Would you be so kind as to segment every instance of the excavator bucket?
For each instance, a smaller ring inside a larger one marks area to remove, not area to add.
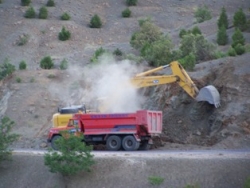
[[[220,105],[220,95],[217,89],[212,85],[207,85],[209,86],[204,87],[201,89],[200,90],[196,98],[197,101],[206,101],[210,103],[211,104],[213,104],[217,109]]]

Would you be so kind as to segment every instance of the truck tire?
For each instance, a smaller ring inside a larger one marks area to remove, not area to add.
[[[121,147],[121,138],[120,136],[112,135],[114,136],[109,136],[106,142],[106,146],[107,150],[114,151],[116,151],[120,149]]]
[[[130,135],[129,136],[125,136],[122,141],[122,145],[124,150],[127,151],[133,151],[138,150],[139,146],[140,146],[140,142],[137,141],[134,136]]]
[[[149,150],[150,146],[148,143],[148,141],[142,141],[139,147],[139,150]]]
[[[61,138],[61,136],[59,135],[57,135],[53,137],[51,141],[51,146],[54,150],[58,150],[58,148],[55,142],[57,140]]]

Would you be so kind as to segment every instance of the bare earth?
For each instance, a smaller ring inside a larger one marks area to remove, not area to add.
[[[117,47],[125,53],[135,52],[130,46],[129,41],[132,34],[139,28],[137,21],[150,16],[155,24],[171,37],[174,44],[178,46],[180,40],[178,35],[181,28],[189,29],[197,25],[210,42],[216,42],[217,23],[216,23],[222,7],[226,8],[230,23],[232,26],[232,18],[235,11],[241,6],[249,18],[250,14],[249,10],[250,4],[248,0],[237,1],[231,0],[222,1],[190,0],[181,1],[173,0],[148,0],[138,1],[138,5],[130,8],[132,12],[132,18],[121,18],[121,12],[126,8],[125,1],[109,0],[100,1],[96,0],[65,0],[56,2],[56,7],[48,7],[49,15],[48,20],[26,19],[23,16],[27,8],[20,6],[20,2],[13,0],[4,0],[0,7],[0,63],[7,59],[18,68],[19,62],[24,59],[27,63],[27,70],[17,71],[10,77],[0,83],[0,116],[7,115],[16,122],[14,132],[20,134],[20,139],[12,147],[16,149],[38,149],[45,150],[48,146],[46,140],[48,130],[52,125],[51,120],[52,116],[60,105],[76,104],[89,102],[85,95],[87,88],[84,84],[84,78],[74,72],[59,70],[59,64],[65,57],[71,66],[81,70],[85,68],[95,50],[100,47],[114,51]],[[155,140],[155,144],[152,150],[179,150],[218,149],[250,149],[250,143],[250,52],[241,56],[224,58],[201,63],[195,66],[195,71],[189,73],[199,88],[211,84],[217,88],[221,95],[221,107],[216,109],[206,105],[201,107],[194,102],[175,84],[144,89],[141,93],[147,97],[141,108],[153,110],[162,110],[164,115],[164,131],[160,138]],[[171,183],[163,185],[173,187],[182,187],[188,182],[173,180],[177,176],[181,179],[196,175],[209,177],[213,174],[219,173],[226,168],[237,173],[236,165],[230,167],[231,162],[216,161],[215,164],[221,164],[221,168],[214,165],[214,161],[194,161],[185,164],[187,172],[176,158],[167,162],[162,159],[157,162],[142,160],[137,169],[133,165],[127,169],[126,174],[119,174],[125,177],[129,171],[135,171],[146,163],[146,171],[150,168],[154,168],[153,174],[157,175],[163,165],[168,166],[169,171],[164,173],[173,174]],[[207,5],[212,12],[212,19],[203,23],[195,24],[194,13],[195,9],[202,5]],[[40,59],[48,55],[52,57],[56,67],[51,70],[42,70],[39,66]],[[104,23],[102,29],[92,29],[88,27],[89,20],[96,12],[102,19]],[[58,40],[57,36],[63,25],[72,32],[71,40],[63,42]],[[18,164],[18,160],[24,160],[24,164],[30,165],[29,161],[21,156],[15,156],[13,166],[21,174],[22,164]],[[122,162],[115,158],[106,164],[111,166],[107,173],[116,171],[115,165],[122,169]],[[29,34],[29,42],[23,46],[15,45],[22,34]],[[23,176],[23,180],[18,187],[39,187],[39,181],[35,184],[25,184],[27,177]],[[32,3],[37,13],[41,6],[46,4],[46,0],[39,0]],[[71,16],[71,21],[60,21],[60,16],[63,12],[68,12]],[[37,166],[30,167],[36,169],[44,169],[40,158],[30,160],[37,161]],[[144,181],[136,180],[138,186],[132,184],[128,187],[147,187]],[[243,169],[244,164],[249,167],[249,160],[239,162],[239,171]],[[250,33],[248,31],[243,33],[246,39],[246,45],[250,44]],[[192,175],[192,163],[200,164],[196,173]],[[206,187],[230,187],[230,185],[218,183]],[[246,170],[243,177],[239,177],[240,183],[234,185],[242,185],[243,179],[250,173]],[[109,177],[103,187],[114,187]],[[227,31],[230,39],[235,28],[231,28]],[[72,93],[72,88],[79,80],[79,86]],[[58,182],[50,187],[60,187],[60,176]],[[73,180],[69,180],[71,186],[77,186]],[[8,173],[5,166],[0,173]],[[125,181],[115,187],[124,187]],[[227,50],[229,45],[217,49]],[[11,174],[6,177],[5,181],[10,181]],[[16,78],[21,78],[21,83],[16,83]],[[48,174],[43,174],[43,179],[48,179]],[[12,182],[9,187],[17,187]],[[193,183],[200,181],[191,178]],[[156,163],[151,167],[147,166],[151,163]],[[99,170],[107,167],[101,165]],[[94,187],[102,187],[100,183]],[[203,184],[207,185],[205,178]],[[150,174],[145,174],[143,179]],[[49,178],[55,177],[49,174]],[[116,179],[115,174],[111,178]],[[177,167],[179,171],[175,174]],[[232,184],[231,187],[237,187]]]

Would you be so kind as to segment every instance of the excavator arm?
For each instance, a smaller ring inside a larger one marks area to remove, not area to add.
[[[131,83],[137,88],[139,88],[153,86],[164,84],[174,83],[178,83],[181,88],[190,96],[196,100],[199,101],[206,101],[210,103],[211,104],[215,105],[215,107],[219,107],[220,105],[220,97],[219,93],[215,87],[211,85],[203,88],[199,91],[199,90],[196,86],[183,67],[177,61],[173,61],[169,65],[161,66],[157,68],[141,73],[137,74],[136,76],[131,79]],[[151,74],[167,68],[170,67],[172,71],[171,75],[149,76],[147,76]]]

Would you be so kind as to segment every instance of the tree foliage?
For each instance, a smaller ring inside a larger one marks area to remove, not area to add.
[[[31,5],[26,11],[24,15],[25,18],[35,18],[36,17],[36,13],[33,7]]]
[[[229,56],[236,56],[237,55],[235,49],[231,47],[230,47],[227,53],[228,53]]]
[[[65,12],[65,14],[64,12],[61,16],[61,20],[70,20],[70,18],[71,18],[69,14]]]
[[[29,6],[31,2],[31,0],[21,0],[21,5],[24,6]]]
[[[56,140],[56,144],[59,151],[60,152],[52,151],[54,150],[49,150],[44,156],[44,161],[45,165],[49,167],[50,171],[53,173],[60,173],[64,176],[68,176],[73,175],[81,171],[90,171],[90,167],[94,164],[93,155],[91,154],[92,148],[91,146],[87,146],[86,144],[82,142],[83,138],[83,136],[76,136],[71,134],[67,134],[67,136],[60,137],[60,138]]]
[[[54,67],[54,64],[50,56],[47,56],[43,58],[40,62],[40,67],[43,69],[50,69]]]
[[[244,31],[247,27],[247,21],[246,16],[241,7],[237,12],[235,12],[233,19],[233,23],[235,27],[241,29],[239,30]]]
[[[234,48],[237,55],[241,55],[245,53],[246,49],[245,50],[245,46],[243,46],[243,45],[239,43],[240,44],[237,44]]]
[[[27,66],[26,62],[25,61],[21,61],[19,64],[19,70],[25,70]]]
[[[4,160],[9,159],[9,158],[11,155],[11,149],[10,151],[9,147],[13,142],[17,140],[18,136],[19,135],[11,133],[12,127],[14,126],[14,122],[8,117],[6,116],[1,119],[0,130],[0,162],[2,162]]]
[[[5,59],[3,64],[0,64],[0,80],[1,80],[12,74],[15,70],[15,66],[10,63],[9,64],[9,59],[7,58]]]
[[[217,44],[222,45],[226,45],[228,42],[228,37],[225,26],[223,24],[219,29],[217,33]]]
[[[218,28],[221,28],[223,26],[226,28],[224,29],[228,29],[228,18],[225,7],[224,6],[221,10],[221,13],[219,18],[217,22]]]
[[[122,17],[127,18],[131,16],[131,10],[128,8],[126,8],[126,9],[122,11]]]
[[[47,19],[48,15],[48,11],[46,7],[44,6],[43,6],[39,9],[39,13],[38,17],[41,19]]]
[[[207,6],[202,6],[204,7],[200,7],[195,11],[194,15],[198,23],[205,22],[203,21],[210,20],[212,18],[211,13]]]
[[[66,30],[67,29],[63,26],[61,30],[61,32],[59,32],[58,36],[59,40],[64,41],[68,40],[69,38],[70,40],[71,35],[70,31]]]
[[[127,7],[128,6],[136,6],[137,5],[137,1],[139,0],[126,0]]]
[[[90,27],[93,28],[101,28],[102,26],[102,22],[100,17],[96,14],[91,18],[90,23]]]
[[[195,66],[196,62],[196,58],[194,54],[192,53],[190,53],[190,54],[186,56],[181,59],[179,59],[180,64],[186,69],[189,70],[193,70]]]
[[[54,7],[55,5],[55,4],[54,0],[48,0],[46,6],[50,7]]]
[[[240,29],[236,28],[236,29],[233,34],[232,37],[232,41],[233,39],[232,45],[231,45],[233,48],[238,44],[244,45],[245,43],[245,39]]]

